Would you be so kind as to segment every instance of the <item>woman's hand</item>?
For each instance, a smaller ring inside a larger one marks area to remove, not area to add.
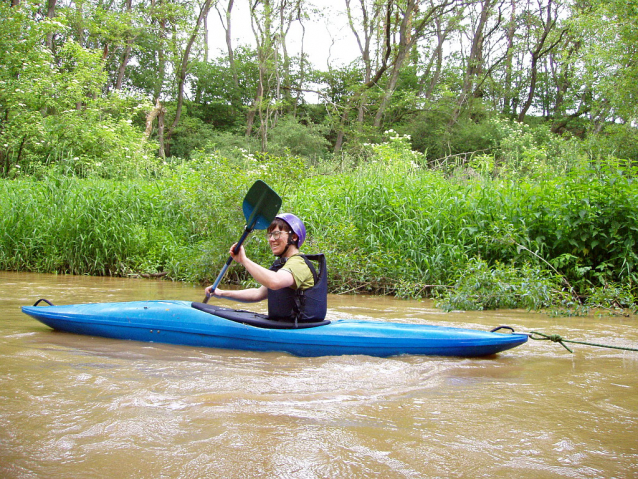
[[[239,251],[235,254],[235,249],[238,243],[234,243],[231,247],[229,253],[232,259],[240,264],[245,265],[245,262],[247,258],[244,247],[240,245]]]

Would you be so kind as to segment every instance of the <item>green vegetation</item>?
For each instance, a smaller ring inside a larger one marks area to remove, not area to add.
[[[256,0],[250,10],[253,44],[234,45],[229,35],[226,52],[213,58],[205,41],[209,18],[221,18],[229,30],[234,2],[117,0],[113,2],[14,0],[0,2],[0,269],[102,275],[163,274],[174,280],[205,282],[215,277],[242,228],[241,198],[255,179],[264,179],[284,197],[284,209],[304,217],[310,232],[308,250],[325,252],[330,257],[331,291],[388,294],[411,298],[434,297],[443,309],[512,307],[555,308],[556,314],[575,314],[592,307],[636,309],[638,133],[636,9],[622,0],[505,2],[370,0],[346,3],[344,17],[361,50],[359,58],[347,65],[328,64],[326,71],[316,68],[288,37],[290,29],[321,18],[322,12],[301,1]],[[271,258],[264,238],[256,234],[247,245],[257,260],[266,264]],[[241,268],[232,268],[227,277],[238,284],[249,280]]]
[[[0,269],[103,275],[122,275],[165,272],[170,279],[203,282],[213,280],[226,258],[228,246],[242,232],[241,200],[254,179],[263,178],[283,196],[285,211],[293,211],[305,219],[310,235],[305,251],[326,253],[330,260],[330,287],[333,292],[362,292],[416,298],[434,296],[444,310],[510,307],[541,308],[553,306],[573,312],[577,307],[602,306],[609,308],[635,307],[638,254],[638,191],[633,170],[618,162],[594,167],[577,154],[558,162],[534,155],[512,155],[512,131],[503,148],[474,160],[474,166],[434,169],[425,167],[422,154],[411,151],[408,139],[390,131],[388,141],[371,146],[359,168],[324,175],[299,157],[243,153],[232,160],[221,156],[202,156],[192,161],[158,165],[152,173],[132,179],[82,178],[61,174],[55,166],[37,178],[25,174],[0,184]],[[268,263],[272,258],[264,238],[257,232],[246,245],[258,262]],[[230,268],[229,281],[248,281],[242,268]]]

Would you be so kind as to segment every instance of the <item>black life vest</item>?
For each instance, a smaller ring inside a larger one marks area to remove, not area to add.
[[[307,255],[300,254],[310,269],[314,279],[314,286],[305,290],[295,289],[288,287],[277,290],[268,290],[268,318],[281,321],[293,321],[297,323],[317,322],[325,319],[327,311],[327,270],[325,257],[323,254]],[[276,272],[285,265],[286,258],[278,258],[269,269]],[[314,267],[313,262],[318,262],[318,268]]]

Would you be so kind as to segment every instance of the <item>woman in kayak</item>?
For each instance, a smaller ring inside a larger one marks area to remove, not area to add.
[[[327,308],[327,274],[324,254],[312,255],[302,255],[299,250],[305,240],[306,230],[302,221],[296,215],[285,213],[276,216],[267,230],[268,241],[274,255],[279,257],[268,270],[254,262],[246,255],[244,247],[241,246],[238,253],[234,253],[235,243],[230,249],[230,256],[237,262],[244,266],[249,273],[261,286],[242,290],[222,290],[218,288],[211,292],[212,285],[206,288],[206,295],[243,302],[257,302],[268,298],[268,317],[273,320],[303,322],[316,322],[325,320]],[[312,264],[317,262],[317,268]]]

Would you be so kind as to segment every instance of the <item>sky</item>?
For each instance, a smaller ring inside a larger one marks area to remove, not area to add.
[[[315,0],[320,6],[321,10],[326,12],[322,17],[312,21],[304,21],[306,32],[304,42],[304,51],[309,57],[311,63],[318,69],[327,69],[328,61],[334,67],[345,65],[357,58],[360,54],[355,38],[347,23],[344,0]],[[231,31],[234,48],[243,45],[255,46],[254,37],[250,24],[250,17],[246,0],[235,1],[231,23]],[[217,11],[213,9],[209,17],[209,45],[213,53],[219,50],[226,54],[225,32],[222,27]],[[296,21],[290,29],[287,43],[289,54],[298,54],[301,48],[302,27]]]

